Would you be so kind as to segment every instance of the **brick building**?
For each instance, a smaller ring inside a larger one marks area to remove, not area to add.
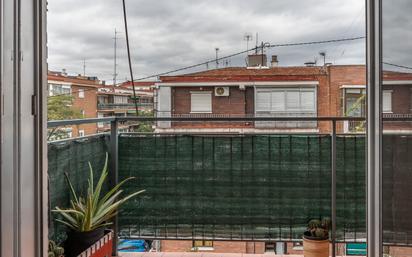
[[[73,95],[73,100],[72,107],[81,114],[81,118],[93,118],[97,117],[97,110],[96,112],[97,101],[96,94],[101,82],[99,81],[97,77],[73,76],[68,75],[66,72],[58,72],[48,71],[48,82],[49,98],[58,95]],[[65,128],[68,137],[79,137],[87,135],[96,134],[97,132],[97,124],[83,124]]]
[[[155,81],[140,81],[132,83],[134,84],[134,85],[137,96],[137,104],[138,102],[140,109],[138,110],[147,111],[153,111],[154,107],[154,93]],[[133,96],[133,86],[131,82],[132,81],[128,81],[123,83],[120,85],[121,88],[129,90],[129,91]]]
[[[120,117],[124,117],[132,115],[134,116],[136,112],[136,107],[134,97],[133,87],[130,82],[126,82],[118,86],[108,85],[101,85],[98,90],[97,95],[97,112],[98,117],[111,117],[115,116]],[[135,82],[135,89],[139,114],[146,113],[148,114],[153,112],[153,88],[154,82]],[[98,132],[105,132],[110,130],[110,124],[98,123]],[[126,122],[120,124],[119,129],[126,132],[130,130],[133,126]]]
[[[90,118],[119,116],[136,115],[135,106],[133,96],[133,88],[130,82],[126,82],[118,86],[106,85],[104,81],[100,81],[97,77],[77,76],[68,75],[65,71],[62,72],[48,71],[48,88],[50,97],[54,97],[58,95],[71,95],[73,98],[72,106],[75,111],[80,113],[80,118]],[[139,112],[153,112],[153,90],[154,82],[143,82],[135,82],[135,87]],[[101,123],[91,123],[68,127],[63,128],[68,137],[79,137],[103,132],[107,132],[110,128],[109,124]],[[119,126],[120,131],[128,131],[130,126],[124,123]]]
[[[232,67],[176,76],[163,76],[157,84],[158,91],[157,116],[162,117],[242,117],[246,116],[299,117],[353,116],[358,117],[365,116],[366,104],[366,67],[362,65],[341,65],[286,67],[272,65],[272,67]],[[233,132],[240,133],[291,132],[328,133],[331,127],[329,122],[301,122],[290,121],[286,122],[274,122],[200,123],[188,122],[184,123],[158,122],[157,131],[162,132]],[[412,81],[412,74],[396,72],[385,72],[384,77],[383,104],[386,117],[395,117],[411,115]],[[364,122],[343,122],[338,124],[339,132],[351,133],[364,131]],[[410,124],[390,122],[385,125],[386,130],[410,130]]]

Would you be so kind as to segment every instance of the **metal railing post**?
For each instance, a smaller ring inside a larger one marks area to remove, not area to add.
[[[117,119],[115,119],[111,122],[110,147],[110,161],[111,187],[113,187],[118,184],[118,126]],[[113,229],[114,233],[113,240],[113,245],[112,256],[117,256],[118,250],[117,251],[118,239],[118,219],[117,215],[116,215],[113,220]]]
[[[332,120],[332,128],[331,149],[331,206],[331,233],[332,253],[332,257],[336,257],[336,120]]]

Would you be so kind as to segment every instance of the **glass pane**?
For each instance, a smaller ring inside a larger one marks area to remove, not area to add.
[[[410,42],[412,42],[412,32],[411,28],[412,20],[411,12],[412,8],[412,1],[402,0],[383,0],[383,78],[382,85],[383,138],[382,149],[383,173],[383,225],[383,232],[384,254],[391,256],[410,256],[412,252],[412,210],[411,206],[412,200],[412,192],[411,188],[412,182],[412,124],[410,120],[412,116],[411,107],[412,77],[412,48]]]

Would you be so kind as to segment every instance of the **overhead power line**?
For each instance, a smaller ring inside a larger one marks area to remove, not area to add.
[[[222,60],[227,59],[247,53],[251,51],[260,50],[263,46],[258,46],[251,49],[246,50],[235,53],[225,56],[213,59],[200,63],[180,68],[148,76],[132,80],[135,82],[157,77],[186,70],[203,66]],[[297,46],[324,44],[341,42],[350,41],[354,41],[367,38],[364,36],[357,37],[345,38],[328,40],[316,41],[302,42],[294,43],[272,44],[264,44],[263,47],[266,48],[292,47]],[[59,95],[69,95],[73,93],[61,94]],[[132,83],[132,84],[134,88],[134,83]],[[59,96],[58,94],[54,96]],[[89,89],[92,90],[94,89]]]
[[[263,47],[261,45],[256,47],[248,50],[242,51],[215,59],[192,65],[165,72],[160,73],[144,77],[134,80],[135,81],[139,81],[166,75],[173,73],[203,66],[213,63],[215,63],[221,60],[227,59],[253,51],[259,50]],[[364,36],[357,37],[345,38],[328,40],[318,41],[303,42],[295,43],[272,44],[263,46],[265,48],[274,48],[285,47],[302,46],[311,45],[324,44],[341,42],[358,40],[367,38]]]
[[[126,42],[127,48],[128,62],[130,74],[131,79],[132,83],[133,94],[136,112],[136,116],[139,116],[138,109],[137,99],[136,94],[135,86],[133,82],[134,82],[133,72],[131,58],[130,49],[129,38],[127,20],[127,14],[125,0],[122,0],[123,8],[123,13],[125,30]]]
[[[383,64],[391,66],[405,69],[409,69],[412,70],[412,67],[401,65],[391,63],[385,62],[383,62]]]

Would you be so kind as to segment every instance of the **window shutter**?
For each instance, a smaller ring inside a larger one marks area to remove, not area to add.
[[[287,110],[299,110],[300,108],[300,92],[296,90],[296,91],[289,90],[288,92],[287,90],[287,95],[286,99],[287,103]]]
[[[382,98],[383,102],[382,101],[383,112],[392,112],[392,91],[388,90],[383,90],[383,94]]]
[[[315,92],[313,91],[302,91],[300,95],[301,106],[301,110],[304,111],[314,111],[316,107],[315,104]]]
[[[256,105],[257,111],[270,111],[271,109],[271,92],[265,91],[257,91],[257,100]]]
[[[280,91],[273,91],[271,95],[272,106],[271,111],[278,112],[286,111],[285,110],[285,93],[286,92],[278,90]]]
[[[212,96],[210,92],[206,92],[208,93],[192,93],[191,96],[191,112],[198,113],[211,113],[212,111]]]

